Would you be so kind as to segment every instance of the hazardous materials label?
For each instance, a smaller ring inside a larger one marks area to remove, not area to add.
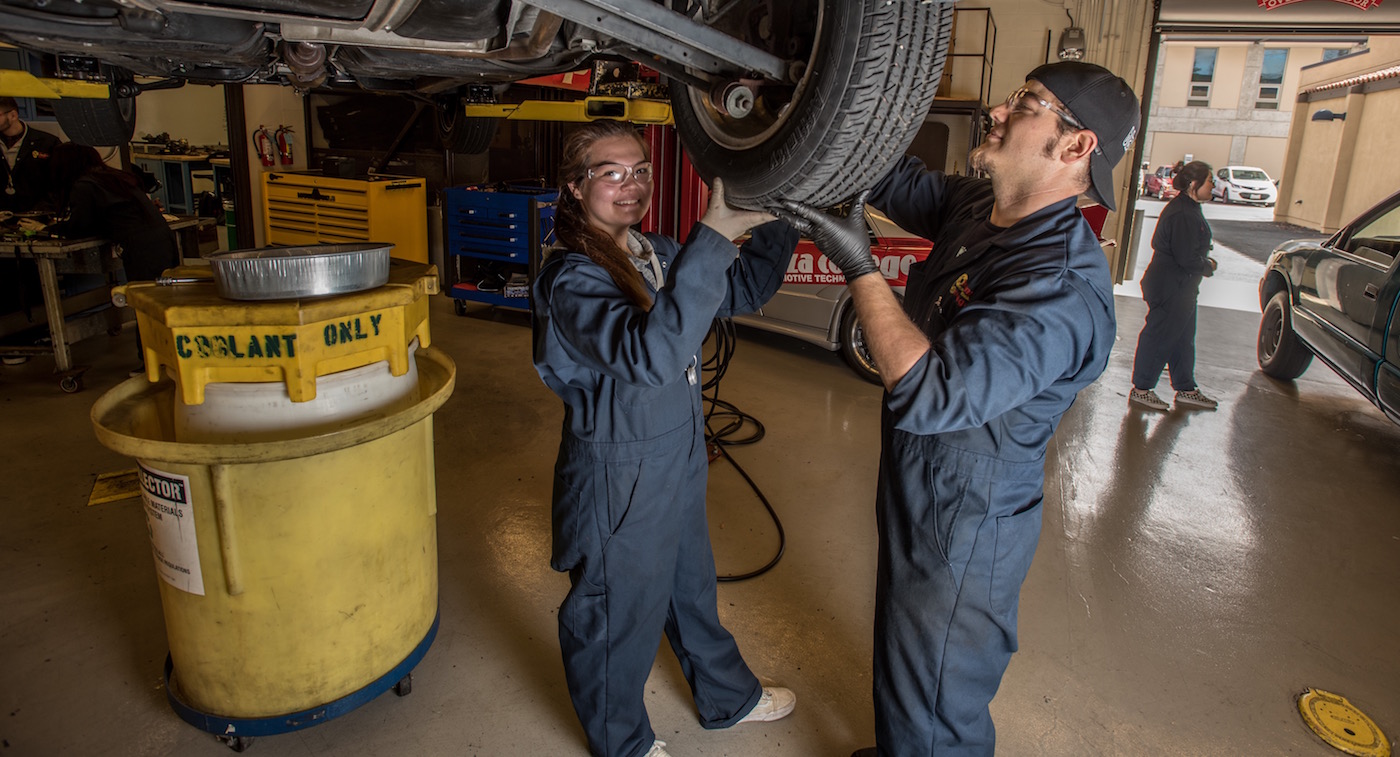
[[[188,477],[155,470],[139,465],[139,479],[157,573],[164,581],[181,590],[201,596],[205,594],[200,565],[193,508],[191,500]]]

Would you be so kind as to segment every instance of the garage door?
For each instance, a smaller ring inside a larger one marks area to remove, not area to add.
[[[1177,32],[1323,34],[1344,33],[1393,34],[1400,33],[1400,3],[1393,1],[1383,4],[1378,0],[1161,0],[1157,31],[1168,33]]]

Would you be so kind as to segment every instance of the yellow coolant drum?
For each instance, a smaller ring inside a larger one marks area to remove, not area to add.
[[[239,303],[221,299],[208,284],[131,285],[118,292],[137,312],[149,376],[127,380],[104,395],[90,413],[101,443],[137,460],[170,646],[168,694],[173,707],[187,722],[228,739],[292,731],[341,715],[391,688],[407,694],[408,674],[426,652],[436,632],[438,597],[432,414],[451,394],[456,376],[453,361],[430,346],[426,296],[436,292],[436,272],[429,265],[397,266],[386,284],[368,291],[300,301]],[[256,392],[225,408],[203,407],[229,388]]]

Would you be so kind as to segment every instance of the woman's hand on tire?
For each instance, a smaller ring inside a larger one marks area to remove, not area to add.
[[[700,222],[716,231],[731,241],[741,236],[754,227],[776,220],[775,216],[767,212],[742,210],[731,207],[726,203],[722,179],[717,176],[713,180],[710,192],[709,205],[705,215]]]

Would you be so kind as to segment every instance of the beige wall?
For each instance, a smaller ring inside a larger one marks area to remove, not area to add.
[[[1286,171],[1275,219],[1330,233],[1394,192],[1398,186],[1395,177],[1400,174],[1400,154],[1395,150],[1394,125],[1400,117],[1400,88],[1384,89],[1368,92],[1340,87],[1313,93],[1308,103],[1301,103],[1292,121]],[[1400,64],[1400,37],[1371,37],[1368,53],[1350,56],[1313,67],[1299,73],[1300,88],[1305,90],[1367,74]],[[1312,121],[1311,115],[1323,109],[1346,114],[1346,120]]]
[[[1173,108],[1186,107],[1196,47],[1216,47],[1218,51],[1209,108],[1234,109],[1238,106],[1245,76],[1246,61],[1251,43],[1242,41],[1174,41],[1167,39],[1160,54],[1163,63],[1155,106]],[[1329,44],[1288,44],[1277,42],[1263,43],[1264,49],[1285,49],[1289,50],[1281,92],[1279,111],[1290,111],[1294,104],[1290,94],[1298,90],[1304,67],[1321,61],[1324,50],[1328,48],[1345,47],[1343,43]]]
[[[187,139],[192,146],[227,146],[229,141],[227,121],[225,117],[224,87],[218,86],[188,84],[179,89],[144,91],[137,99],[136,123],[134,139],[139,141],[147,134],[157,135],[167,132],[172,139]]]
[[[1300,141],[1295,151],[1300,157],[1287,173],[1276,208],[1276,220],[1316,229],[1323,228],[1327,204],[1340,146],[1341,128],[1329,129],[1309,128],[1299,132],[1295,131],[1292,138]],[[1314,104],[1299,116],[1305,120],[1322,106]],[[1341,127],[1340,123],[1332,122],[1324,125]],[[1295,191],[1287,192],[1290,187]]]
[[[1154,136],[1150,156],[1145,154],[1144,158],[1149,164],[1149,170],[1153,170],[1162,165],[1172,165],[1190,156],[1192,160],[1201,160],[1216,166],[1225,165],[1228,158],[1232,138],[1228,135],[1204,135],[1173,133],[1159,133]]]
[[[1344,200],[1340,209],[1340,223],[1345,223],[1396,191],[1400,189],[1400,153],[1396,149],[1396,124],[1400,122],[1400,88],[1370,94],[1365,97],[1363,110],[1352,151],[1355,156]],[[1335,122],[1318,122],[1316,126],[1341,125]]]
[[[985,95],[988,104],[995,104],[1023,84],[1027,73],[1039,65],[1055,60],[1060,34],[1069,24],[1066,7],[1086,33],[1088,50],[1085,60],[1109,68],[1140,90],[1145,79],[1146,44],[1150,25],[1151,3],[1146,0],[1124,0],[1109,7],[1098,1],[1057,3],[1027,2],[1023,0],[989,0],[974,7],[991,9],[997,37],[991,91]],[[961,12],[954,52],[973,52],[981,48],[981,14]],[[977,74],[964,71],[978,65],[972,58],[950,58],[959,96],[976,96]],[[959,11],[970,11],[974,6],[958,4]],[[976,25],[976,34],[967,28]]]
[[[1250,137],[1247,141],[1243,165],[1253,166],[1262,168],[1275,180],[1280,179],[1285,162],[1287,143],[1287,138],[1261,137]],[[1220,164],[1212,163],[1218,167]]]
[[[1186,107],[1187,96],[1189,92],[1195,45],[1164,45],[1160,53],[1162,60],[1162,72],[1159,76],[1157,97],[1154,106],[1159,107]]]
[[[1247,45],[1237,44],[1208,45],[1218,49],[1211,91],[1211,108],[1235,109],[1239,102],[1243,81],[1243,73],[1248,53]],[[1191,73],[1188,66],[1187,75],[1188,80]]]

